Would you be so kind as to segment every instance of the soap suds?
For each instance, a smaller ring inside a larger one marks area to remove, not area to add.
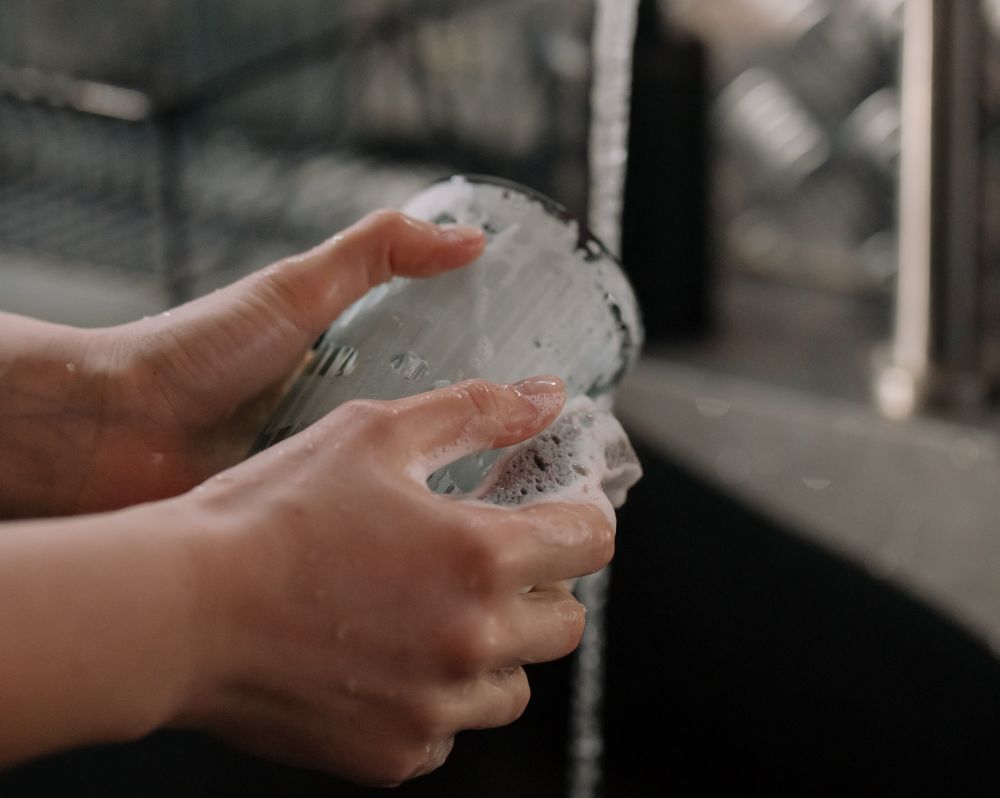
[[[628,491],[642,475],[642,469],[625,431],[610,411],[602,408],[589,398],[581,396],[569,401],[560,416],[543,433],[503,452],[484,482],[474,495],[481,501],[502,506],[521,505],[537,502],[581,501],[603,505],[602,497],[606,496],[609,504],[605,511],[613,516],[613,509],[623,505]]]

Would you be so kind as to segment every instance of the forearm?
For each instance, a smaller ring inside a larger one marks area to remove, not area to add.
[[[134,739],[169,721],[192,686],[200,654],[205,613],[198,605],[196,540],[183,501],[172,506],[150,505],[121,512],[60,520],[0,524],[0,767],[78,745]]]
[[[80,465],[86,458],[80,456],[95,445],[101,412],[101,393],[109,370],[95,365],[94,343],[101,333],[51,324],[0,312],[0,518],[65,514],[72,511],[74,498],[82,488],[86,475]]]

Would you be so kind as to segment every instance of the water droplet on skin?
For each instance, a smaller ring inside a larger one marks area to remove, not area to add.
[[[66,368],[67,372],[71,373],[75,373],[77,369],[77,368],[76,364],[72,363],[66,363]]]
[[[428,370],[428,365],[426,360],[422,357],[412,352],[401,352],[393,356],[390,361],[392,368],[404,379],[408,381],[415,381],[425,376]]]
[[[819,477],[802,477],[802,482],[809,488],[816,491],[826,490],[832,483],[832,481],[828,479]]]
[[[164,311],[162,315],[167,318],[168,318],[171,316],[171,312],[169,311]]]

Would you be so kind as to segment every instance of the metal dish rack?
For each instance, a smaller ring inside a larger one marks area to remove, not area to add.
[[[8,279],[18,257],[49,277],[42,285],[52,293],[76,279],[140,287],[163,307],[199,295],[274,259],[311,246],[374,208],[397,205],[435,178],[457,170],[497,173],[524,180],[581,210],[584,194],[589,7],[560,1],[541,9],[524,0],[349,3],[330,5],[304,0],[286,6],[231,0],[210,12],[194,3],[153,4],[148,11],[162,27],[154,57],[129,40],[153,35],[134,13],[108,14],[99,24],[119,29],[114,38],[140,65],[86,52],[67,29],[29,4],[14,0],[0,14],[24,28],[22,36],[35,45],[18,48],[0,36],[0,245],[7,253]],[[13,311],[13,291],[0,291],[0,306]],[[51,55],[61,43],[67,53],[64,64]]]

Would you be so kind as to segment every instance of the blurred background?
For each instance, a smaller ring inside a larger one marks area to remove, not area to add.
[[[86,326],[112,324],[160,311],[323,239],[375,208],[397,206],[433,179],[463,170],[521,181],[554,197],[608,238],[636,286],[648,330],[645,356],[620,391],[618,408],[648,472],[623,510],[606,611],[601,739],[587,741],[600,775],[579,780],[580,741],[569,729],[577,663],[571,660],[534,669],[535,700],[512,728],[463,737],[445,770],[399,790],[405,795],[634,796],[764,788],[798,794],[986,792],[1000,739],[1000,546],[997,530],[1000,442],[995,411],[1000,177],[1000,3],[995,0],[349,0],[149,0],[141,5],[124,0],[1,0],[0,5],[0,309]],[[36,763],[0,777],[2,795],[352,795],[364,792],[316,775],[267,765],[192,735],[165,732],[139,744],[90,750]]]

